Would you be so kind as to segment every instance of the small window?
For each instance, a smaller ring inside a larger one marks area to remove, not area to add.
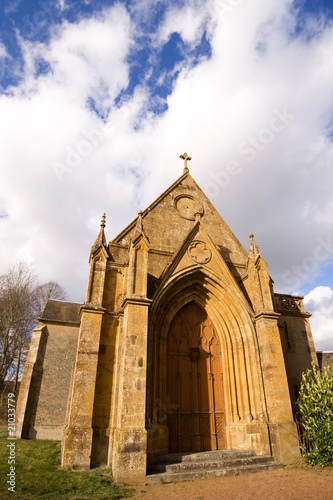
[[[289,333],[288,328],[286,322],[284,322],[283,329],[284,327],[285,341],[286,339],[287,349],[290,350],[291,350],[291,342]]]

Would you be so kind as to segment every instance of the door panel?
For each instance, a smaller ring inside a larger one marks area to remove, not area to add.
[[[168,339],[167,368],[168,372],[167,391],[167,405],[169,436],[169,452],[202,451],[220,449],[225,448],[225,425],[224,414],[223,381],[221,366],[221,353],[219,341],[212,323],[205,312],[192,301],[177,312],[171,324]]]

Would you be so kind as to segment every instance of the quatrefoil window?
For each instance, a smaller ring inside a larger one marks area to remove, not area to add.
[[[193,241],[189,247],[188,252],[189,256],[197,263],[201,264],[205,264],[209,262],[211,260],[212,254],[210,250],[209,250],[204,242],[196,240],[197,241]]]

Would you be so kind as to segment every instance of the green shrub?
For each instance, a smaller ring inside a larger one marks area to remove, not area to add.
[[[329,366],[326,366],[321,373],[316,365],[312,362],[312,368],[303,374],[301,383],[298,403],[301,420],[300,425],[302,430],[301,441],[301,451],[306,462],[312,466],[317,465],[324,467],[333,465],[333,374]]]

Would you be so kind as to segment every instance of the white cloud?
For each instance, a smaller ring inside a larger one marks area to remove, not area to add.
[[[152,98],[145,82],[115,106],[114,99],[128,86],[131,63],[127,55],[136,50],[136,36],[140,32],[138,9],[133,17],[119,4],[97,15],[74,24],[66,22],[55,30],[48,45],[20,41],[26,62],[22,82],[10,95],[0,97],[0,155],[2,159],[1,206],[10,216],[0,219],[0,273],[19,258],[28,257],[41,272],[41,280],[55,279],[66,286],[73,300],[83,300],[85,292],[89,251],[98,232],[101,215],[107,211],[107,236],[110,240],[182,173],[182,162],[177,157],[186,150],[193,158],[190,164],[191,173],[204,189],[213,182],[216,189],[212,201],[240,240],[248,247],[248,234],[253,231],[276,284],[276,291],[289,292],[293,286],[285,278],[287,272],[314,255],[318,236],[326,240],[331,230],[333,144],[328,134],[333,112],[333,59],[332,55],[333,29],[320,23],[317,36],[309,40],[290,37],[295,21],[288,0],[232,2],[226,11],[227,1],[212,0],[208,2],[187,2],[182,8],[171,6],[153,39],[157,51],[174,31],[178,31],[185,41],[194,46],[207,28],[213,56],[192,68],[192,60],[185,61],[168,99],[168,111],[162,116],[154,116],[149,110]],[[266,136],[276,110],[296,116],[281,131]],[[100,112],[108,115],[107,127],[87,104],[89,98],[94,99]],[[49,64],[51,71],[36,78],[36,64],[42,60]],[[143,0],[135,4],[141,6],[141,19],[152,10],[152,0]],[[239,175],[228,175],[227,166],[230,161],[239,163]],[[54,169],[55,161],[68,169],[60,182]],[[252,162],[244,152],[244,144],[256,156]],[[96,221],[95,232],[90,221]],[[313,278],[309,274],[303,281]]]
[[[0,42],[0,59],[3,59],[9,57],[5,46],[4,44]]]
[[[309,292],[304,298],[304,304],[307,310],[309,310],[312,314],[310,321],[315,344],[317,350],[324,350],[333,351],[333,289],[327,286],[318,286]]]
[[[180,9],[175,6],[170,8],[167,12],[163,23],[156,34],[155,41],[159,45],[166,43],[171,35],[174,33],[178,33],[186,44],[194,44],[199,42],[204,31],[205,25],[209,18],[209,3],[205,2],[195,2],[190,2]]]
[[[42,95],[50,90],[55,91],[65,98],[67,105],[73,104],[84,107],[88,98],[94,99],[99,107],[108,109],[121,89],[126,87],[128,83],[128,67],[126,60],[131,46],[130,19],[124,7],[117,5],[111,9],[105,10],[97,16],[89,19],[84,19],[76,24],[64,23],[56,29],[54,36],[49,45],[35,44],[21,40],[21,46],[25,59],[24,82],[15,92],[25,95],[29,94]],[[44,76],[36,76],[36,65],[42,61],[50,65],[51,71]]]
[[[1,154],[6,159],[2,164],[1,200],[9,217],[1,220],[3,266],[1,272],[6,271],[7,265],[21,259],[35,262],[45,279],[53,277],[65,283],[71,293],[77,297],[75,278],[71,279],[68,260],[81,236],[89,253],[91,242],[85,228],[85,221],[90,213],[102,214],[105,208],[107,194],[100,168],[105,168],[105,162],[94,164],[94,158],[98,152],[98,140],[92,139],[96,144],[89,159],[84,156],[62,183],[58,181],[53,166],[54,161],[64,163],[68,154],[81,145],[92,132],[101,128],[103,124],[87,105],[87,98],[95,98],[98,107],[108,109],[118,92],[128,85],[128,67],[126,60],[131,43],[130,20],[124,8],[117,6],[96,17],[73,25],[65,23],[47,46],[20,41],[25,51],[25,72],[22,84],[9,95],[0,97],[2,143]],[[35,78],[35,63],[41,57],[51,65],[51,71],[43,76]],[[101,187],[90,179],[100,177]],[[87,256],[78,256],[85,264]]]
[[[57,2],[58,6],[61,11],[65,10],[67,8],[66,1],[64,0],[57,0]]]
[[[12,0],[12,1],[8,3],[9,4],[5,6],[4,9],[5,14],[9,14],[10,13],[15,12],[19,5],[22,1],[23,0]]]

